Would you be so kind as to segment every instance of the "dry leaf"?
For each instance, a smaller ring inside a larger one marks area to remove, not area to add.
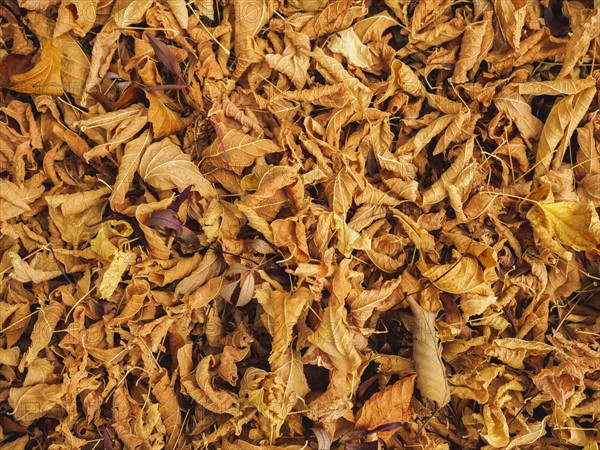
[[[345,323],[345,319],[346,315],[345,310],[342,306],[337,307],[329,306],[323,313],[320,324],[315,332],[308,337],[309,341],[328,355],[334,365],[338,370],[349,373],[356,371],[362,363],[362,359],[354,346],[351,336]]]
[[[573,257],[572,253],[567,250],[562,246],[570,247],[574,250],[581,251],[598,249],[600,242],[600,223],[598,215],[592,205],[578,202],[559,202],[555,203],[540,203],[533,206],[526,216],[533,226],[535,232],[541,243],[553,251],[569,260]]]
[[[53,41],[49,39],[45,43],[41,49],[38,62],[32,69],[25,73],[12,76],[10,89],[19,92],[39,95],[43,94],[59,96],[64,93],[61,75],[61,53],[60,48],[55,45]]]
[[[410,418],[409,406],[413,394],[415,379],[415,375],[411,375],[400,380],[378,392],[368,399],[358,412],[355,426],[359,429],[366,429],[371,430],[378,427],[398,422],[402,423],[408,421]]]
[[[409,304],[413,313],[413,358],[417,375],[417,387],[423,398],[430,401],[434,402],[438,408],[441,408],[450,402],[450,393],[444,364],[441,358],[441,348],[438,335],[435,326],[435,318],[436,314],[427,310],[421,306],[412,298],[408,297]]]
[[[189,185],[194,185],[193,189],[198,192],[203,196],[209,198],[214,196],[214,189],[208,181],[200,172],[195,164],[190,160],[189,156],[183,153],[179,145],[169,138],[166,138],[159,142],[156,142],[147,147],[143,154],[139,163],[138,172],[143,179],[152,186],[163,190],[176,188],[182,191]]]

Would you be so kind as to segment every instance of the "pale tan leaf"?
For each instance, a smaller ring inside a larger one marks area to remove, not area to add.
[[[116,0],[111,14],[116,24],[120,28],[125,28],[133,24],[140,23],[153,0]]]
[[[446,405],[450,400],[450,393],[444,363],[441,357],[441,347],[435,325],[435,313],[424,308],[417,303],[413,298],[409,296],[408,301],[413,313],[413,358],[417,375],[417,387],[424,398],[433,402],[440,408]]]
[[[553,107],[545,123],[540,137],[536,155],[535,178],[538,179],[549,171],[551,166],[556,169],[562,163],[563,157],[570,142],[572,136],[576,128],[586,113],[596,93],[596,88],[593,86],[583,90],[577,94],[571,95],[559,100]]]
[[[60,384],[39,384],[31,387],[12,387],[9,392],[8,401],[9,405],[13,408],[13,419],[22,425],[26,427],[39,419],[51,414],[55,407],[61,403],[61,398],[63,394],[63,386]]]
[[[541,422],[537,422],[531,425],[528,424],[528,428],[511,439],[510,443],[506,446],[505,450],[509,450],[514,448],[518,448],[521,446],[532,444],[541,438],[546,434],[546,423],[550,416],[545,416]]]
[[[140,160],[147,146],[150,142],[150,132],[147,130],[137,138],[128,142],[125,146],[124,153],[120,161],[117,177],[109,200],[112,209],[116,211],[125,203],[126,195],[129,190],[135,174],[139,166]]]
[[[39,309],[37,320],[30,335],[31,339],[31,344],[20,363],[19,368],[22,372],[32,361],[36,359],[40,351],[47,347],[51,339],[57,324],[62,318],[66,311],[64,306],[57,302],[53,302]]]
[[[499,93],[494,98],[494,103],[500,111],[504,112],[516,125],[521,133],[521,135],[527,142],[538,139],[542,131],[543,125],[541,121],[533,115],[531,107],[519,93],[517,86],[513,85],[508,85]],[[501,1],[497,3],[505,3]]]
[[[492,11],[486,11],[482,20],[468,25],[462,37],[459,56],[456,62],[454,72],[451,79],[456,83],[463,83],[470,80],[466,73],[471,70],[477,71],[479,65],[492,47],[492,43],[494,32],[492,22]]]
[[[369,47],[363,44],[352,27],[347,29],[339,32],[329,38],[327,46],[333,52],[343,55],[351,65],[365,69],[370,69],[373,64],[373,59]]]
[[[228,129],[221,125],[218,125],[222,141],[217,139],[203,151],[203,155],[204,163],[216,167],[225,168],[233,171],[238,174],[242,173],[245,167],[252,165],[257,158],[272,153],[282,152],[277,144],[271,140],[263,138],[261,139],[253,137],[236,129]]]
[[[156,142],[147,147],[139,162],[138,172],[145,181],[156,188],[164,190],[177,188],[181,193],[188,185],[193,185],[193,190],[197,191],[204,197],[214,197],[215,193],[213,186],[208,181],[200,172],[197,166],[192,162],[190,157],[182,151],[179,145],[169,138],[166,138],[159,142]]]
[[[322,36],[334,33],[341,30],[347,29],[356,18],[361,17],[367,14],[368,8],[357,6],[353,6],[353,2],[349,0],[337,0],[328,3],[326,7],[308,21],[304,26],[301,31],[305,34],[312,40]]]
[[[593,77],[588,77],[584,79],[568,80],[570,79],[560,79],[541,81],[535,81],[517,84],[520,95],[548,95],[552,96],[565,95],[573,95],[578,93],[593,86],[597,83]]]
[[[493,4],[503,32],[506,37],[509,44],[517,53],[520,49],[521,39],[526,16],[526,1],[522,0],[510,0],[506,1],[502,0],[494,0]]]
[[[289,78],[297,89],[302,89],[306,83],[309,75],[307,75],[310,62],[309,53],[310,55],[310,41],[307,35],[290,30],[286,30],[284,37],[286,47],[282,55],[276,54],[266,54],[265,59],[271,68],[284,74]]]
[[[401,225],[413,243],[422,251],[432,251],[435,246],[435,242],[433,236],[420,226],[409,216],[397,210],[394,210],[395,217],[399,220]]]
[[[12,252],[8,252],[8,256],[13,269],[10,275],[10,277],[20,282],[25,283],[31,282],[35,283],[39,283],[53,279],[62,274],[61,270],[56,263],[35,264],[35,261],[28,262],[23,260],[17,253]]]
[[[591,43],[595,39],[600,35],[600,9],[596,4],[593,14],[577,27],[571,35],[566,47],[564,61],[557,78],[563,78],[572,74],[573,70],[581,58],[587,53]]]
[[[292,294],[280,291],[275,291],[271,294],[273,313],[273,338],[272,351],[269,357],[269,362],[273,372],[283,366],[285,357],[292,340],[293,334],[293,329],[304,308],[312,297],[311,292],[306,288],[301,288]]]
[[[39,185],[34,187],[20,187],[13,183],[3,178],[0,182],[0,202],[2,206],[0,209],[0,222],[8,220],[30,211],[30,207],[29,205],[42,195],[45,189],[43,185]]]
[[[58,11],[58,15],[54,32],[54,37],[56,38],[71,31],[77,36],[82,37],[88,33],[94,25],[96,20],[96,12],[98,0],[63,0],[60,4]]]

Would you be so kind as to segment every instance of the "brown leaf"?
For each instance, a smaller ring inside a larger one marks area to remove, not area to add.
[[[358,412],[355,426],[359,429],[366,429],[371,430],[378,427],[396,422],[405,422],[409,420],[411,416],[409,410],[414,388],[415,379],[415,375],[411,375],[400,380],[378,392],[368,399]]]
[[[547,173],[551,166],[556,169],[561,163],[576,127],[584,116],[596,92],[595,85],[576,94],[568,96],[558,101],[554,105],[542,130],[536,155],[536,164],[535,175],[536,179]]]

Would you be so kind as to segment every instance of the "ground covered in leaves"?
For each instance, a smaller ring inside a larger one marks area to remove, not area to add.
[[[534,449],[597,448],[600,440],[600,219],[600,135],[599,92],[600,7],[597,1],[525,0],[363,0],[5,0],[0,7],[0,436],[1,449],[378,449]]]

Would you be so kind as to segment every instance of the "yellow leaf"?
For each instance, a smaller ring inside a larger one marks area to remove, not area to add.
[[[30,94],[43,94],[59,96],[64,93],[61,76],[61,53],[59,48],[49,39],[43,44],[40,54],[40,58],[36,65],[26,73],[15,75],[11,77],[12,84],[9,88],[18,92]]]
[[[272,370],[276,370],[282,366],[293,337],[293,329],[305,306],[312,297],[311,291],[307,288],[302,287],[292,294],[281,291],[275,291],[270,295],[273,303],[273,341],[271,354],[269,357],[269,362]]]
[[[483,409],[483,415],[485,426],[485,430],[481,436],[484,440],[494,447],[496,448],[505,446],[510,442],[509,431],[509,427],[506,419],[500,407],[486,403]]]
[[[531,222],[534,232],[541,242],[546,247],[569,260],[572,258],[572,253],[566,250],[563,246],[567,246],[577,251],[596,250],[600,243],[600,222],[598,214],[592,204],[586,204],[579,202],[558,202],[548,204],[540,203],[531,208],[527,215],[527,219]]]
[[[493,291],[485,279],[483,270],[478,261],[475,257],[468,255],[457,255],[458,260],[453,263],[429,266],[421,259],[416,263],[423,276],[429,279],[434,285],[443,291],[455,294],[469,293],[485,296],[494,295]]]

